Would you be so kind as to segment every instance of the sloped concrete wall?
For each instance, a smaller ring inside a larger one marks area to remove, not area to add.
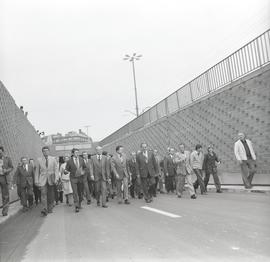
[[[37,159],[37,157],[41,156],[41,150],[43,143],[40,138],[35,129],[24,114],[19,108],[16,104],[13,98],[5,87],[0,80],[0,145],[4,147],[6,155],[10,156],[12,160],[14,167],[16,168],[22,156],[28,156],[26,157]],[[11,193],[12,197],[14,195],[13,200],[16,194]],[[1,204],[1,198],[0,200],[0,206]]]
[[[108,144],[102,144],[107,151],[114,152],[116,145],[120,144],[126,147],[126,151],[138,151],[141,142],[146,141],[152,149],[158,149],[161,155],[165,155],[167,146],[171,146],[177,149],[179,144],[183,142],[189,150],[193,150],[196,144],[201,143],[205,150],[209,144],[213,144],[217,153],[223,161],[219,168],[222,183],[227,184],[242,184],[240,170],[235,160],[233,150],[234,142],[236,141],[238,131],[244,131],[253,142],[258,158],[258,175],[254,178],[254,183],[261,184],[270,184],[270,76],[270,66],[268,65],[229,85],[185,108],[135,132],[127,135],[118,140],[112,141]]]

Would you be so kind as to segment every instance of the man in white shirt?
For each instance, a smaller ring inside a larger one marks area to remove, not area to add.
[[[234,146],[234,150],[235,156],[241,168],[242,178],[244,185],[246,189],[250,189],[252,187],[252,183],[253,177],[256,172],[256,155],[253,148],[251,141],[247,139],[246,138],[245,134],[243,132],[239,132],[238,135],[238,139],[235,143]]]

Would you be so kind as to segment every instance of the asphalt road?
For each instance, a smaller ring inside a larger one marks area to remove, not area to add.
[[[110,201],[107,209],[98,207],[94,204],[88,206],[83,204],[83,209],[79,214],[74,213],[73,207],[69,207],[64,204],[55,207],[54,213],[45,218],[39,216],[39,207],[25,213],[19,212],[16,216],[11,218],[4,224],[0,226],[0,261],[102,261],[222,261],[270,261],[270,195],[255,193],[226,193],[220,194],[210,193],[205,196],[199,196],[197,200],[192,200],[187,197],[178,200],[175,195],[159,195],[152,204],[146,204],[141,200],[131,200],[131,205],[117,204],[116,200]],[[171,213],[180,217],[172,217],[142,208],[146,206]]]

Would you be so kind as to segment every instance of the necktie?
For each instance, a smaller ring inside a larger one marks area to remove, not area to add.
[[[79,161],[77,156],[76,161],[76,165],[78,169],[79,167]]]
[[[45,157],[46,161],[46,168],[48,168],[48,157]]]
[[[98,155],[98,160],[100,163],[101,159],[101,155]]]

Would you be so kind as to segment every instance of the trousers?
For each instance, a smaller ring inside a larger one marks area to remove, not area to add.
[[[43,186],[41,188],[41,200],[42,208],[47,211],[52,211],[53,207],[54,197],[54,185],[49,185],[48,182]]]
[[[256,172],[256,161],[252,159],[247,159],[249,160],[243,160],[241,164],[240,164],[242,176],[242,178],[245,188],[250,188],[252,186],[252,182],[254,175]]]
[[[7,215],[8,214],[9,204],[9,188],[6,176],[4,175],[0,175],[0,186],[2,194],[2,203],[3,207],[2,212],[3,215]]]
[[[191,174],[184,175],[180,174],[179,173],[176,177],[176,193],[179,197],[180,196],[183,194],[185,183],[186,181],[187,188],[190,195],[191,196],[195,194],[195,192],[192,181],[192,177]]]

